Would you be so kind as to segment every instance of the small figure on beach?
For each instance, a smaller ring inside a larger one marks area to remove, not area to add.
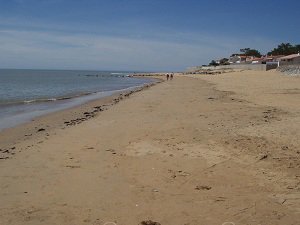
[[[169,79],[169,74],[166,75],[167,79],[168,81]]]
[[[173,78],[173,72],[170,76],[170,80],[174,79]]]

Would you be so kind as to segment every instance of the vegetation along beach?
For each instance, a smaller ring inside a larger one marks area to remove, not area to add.
[[[235,1],[214,3],[207,1],[136,1],[93,1],[83,2],[66,0],[52,1],[0,1],[0,219],[0,225],[247,225],[300,225],[300,42],[298,29],[300,2],[292,0],[265,4],[255,0],[250,5]]]

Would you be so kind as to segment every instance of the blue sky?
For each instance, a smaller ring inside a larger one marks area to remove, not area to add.
[[[293,44],[300,44],[300,0],[254,0],[250,1],[232,0],[116,0],[0,0],[0,68],[33,68],[56,69],[127,70],[157,71],[164,70],[169,71],[182,70],[189,66],[207,64],[211,59],[226,57],[242,48],[248,47],[255,48],[264,53],[272,49],[282,42],[289,42]]]

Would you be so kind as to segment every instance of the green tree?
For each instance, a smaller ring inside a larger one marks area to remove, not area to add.
[[[212,60],[209,64],[209,66],[218,66],[219,64],[214,60]]]
[[[288,55],[298,53],[300,50],[300,45],[295,45],[293,46],[292,44],[288,43],[281,43],[281,44],[276,47],[278,48],[274,48],[272,51],[268,52],[268,55]]]
[[[262,56],[260,52],[259,51],[254,49],[251,49],[246,52],[246,56],[252,56],[260,58]]]
[[[250,48],[242,48],[244,49],[240,49],[240,52],[244,53],[245,55],[246,53],[246,52],[250,50]]]
[[[240,49],[241,52],[245,54],[244,55],[248,56],[252,56],[260,58],[262,56],[260,52],[257,50],[256,49],[244,48],[245,49]]]
[[[229,65],[230,63],[229,64],[229,59],[227,58],[222,58],[220,61],[220,65]]]
[[[300,51],[300,45],[295,45],[295,53],[299,53]]]

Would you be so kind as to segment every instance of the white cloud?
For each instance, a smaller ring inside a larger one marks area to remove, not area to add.
[[[189,66],[200,65],[207,62],[216,57],[225,57],[233,51],[238,51],[241,47],[269,46],[275,45],[266,40],[257,38],[249,40],[225,37],[216,37],[208,34],[186,33],[179,34],[163,33],[151,36],[156,38],[148,38],[146,37],[137,39],[133,38],[115,37],[96,35],[63,33],[38,31],[0,30],[0,67],[13,68],[37,68],[70,69],[129,70],[182,70]],[[249,46],[250,43],[255,46]]]

